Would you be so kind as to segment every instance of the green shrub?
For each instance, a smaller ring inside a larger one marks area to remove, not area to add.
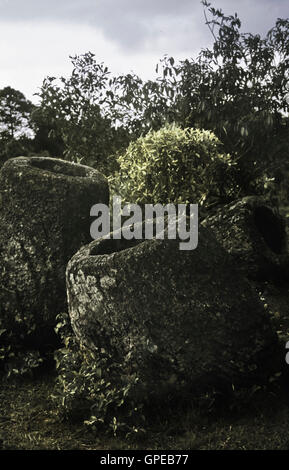
[[[137,376],[131,377],[130,382],[125,378],[120,364],[113,362],[109,353],[102,348],[94,352],[86,350],[80,347],[72,330],[68,315],[64,313],[57,316],[58,321],[56,330],[62,340],[64,347],[55,352],[56,368],[58,374],[54,397],[61,418],[71,421],[81,421],[91,429],[114,435],[125,432],[128,436],[143,434],[145,418],[142,411],[143,405],[132,400],[131,392],[138,380]]]
[[[28,315],[20,319],[20,316],[15,316],[16,324],[14,328],[6,328],[5,329],[0,317],[0,375],[3,371],[8,379],[10,377],[33,375],[43,363],[45,359],[43,353],[36,349],[31,349],[31,347],[22,345],[19,341],[19,337],[28,344],[29,342],[30,335],[34,333],[35,327],[32,317]]]
[[[214,134],[209,131],[189,128],[184,129],[174,126],[167,126],[157,131],[153,131],[131,143],[124,154],[117,159],[120,169],[118,174],[111,180],[113,192],[122,196],[127,202],[143,204],[148,203],[197,203],[202,206],[231,201],[238,188],[234,187],[232,177],[234,170],[234,165],[229,155],[222,152],[222,144]]]

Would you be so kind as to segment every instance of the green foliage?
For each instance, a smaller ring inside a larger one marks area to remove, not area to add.
[[[112,181],[115,192],[119,191],[120,195],[129,202],[134,203],[196,203],[207,206],[213,204],[229,201],[239,188],[233,187],[231,178],[233,173],[233,168],[230,156],[223,153],[222,144],[212,132],[196,129],[184,129],[174,126],[167,126],[157,131],[153,131],[131,143],[125,153],[118,158],[120,172]]]
[[[34,371],[43,363],[43,358],[38,350],[24,350],[16,346],[12,339],[14,334],[2,328],[0,330],[0,338],[1,342],[0,351],[0,370],[4,371],[6,378],[17,377],[32,376]]]
[[[28,100],[25,97],[21,92],[10,87],[6,87],[0,90],[0,135],[11,140],[20,135],[25,135],[30,128],[29,123],[30,115],[35,106]]]
[[[262,191],[262,179],[275,178],[277,188],[283,168],[287,166],[289,121],[288,117],[289,105],[288,72],[289,68],[289,19],[279,19],[263,39],[258,35],[240,33],[241,22],[237,15],[226,15],[203,0],[205,20],[213,37],[212,47],[201,51],[196,59],[189,59],[176,63],[172,57],[165,56],[156,67],[156,79],[143,81],[135,73],[113,77],[104,63],[98,64],[91,52],[71,58],[73,69],[70,77],[46,77],[39,94],[40,104],[32,113],[33,128],[35,133],[34,151],[39,152],[46,150],[51,154],[97,167],[109,175],[117,169],[116,156],[123,153],[128,144],[151,130],[156,131],[168,123],[175,123],[182,128],[195,128],[211,130],[224,145],[224,153],[230,154],[237,168],[235,175],[240,197]],[[5,102],[0,110],[0,124],[11,138],[20,122],[21,114],[29,112],[22,97],[14,94],[7,101],[7,86]],[[13,123],[9,122],[9,113],[3,111],[13,99],[19,105],[13,118]]]
[[[38,154],[43,154],[44,151],[50,156],[56,157],[63,158],[64,147],[64,143],[59,130],[56,125],[53,121],[49,113],[45,114],[41,108],[42,107],[36,107],[31,115],[31,123],[34,132],[33,147],[34,152]]]
[[[115,121],[118,117],[118,113],[112,114],[114,95],[109,84],[110,80],[108,69],[102,64],[97,64],[92,53],[88,53],[80,56],[71,57],[73,68],[71,76],[67,78],[62,77],[58,80],[54,77],[48,77],[44,80],[40,94],[41,104],[33,116],[36,126],[40,126],[43,131],[46,124],[50,129],[46,141],[62,142],[63,150],[63,156],[69,160],[95,166],[105,171],[105,165],[107,158],[123,145],[127,146],[127,133],[122,127],[115,125]]]
[[[17,138],[9,139],[4,133],[0,138],[0,167],[10,158],[21,156],[25,156],[29,155],[33,152],[34,148],[33,140],[25,136],[21,136]]]
[[[32,127],[30,119],[34,106],[21,92],[10,87],[6,87],[0,90],[0,166],[9,158],[15,157],[21,155],[26,155],[33,150],[32,133]]]
[[[35,325],[33,319],[26,315],[23,319],[16,315],[15,320],[15,325],[5,329],[0,318],[0,370],[4,371],[7,378],[21,376],[33,375],[33,372],[43,363],[44,357],[38,350],[33,350],[19,345],[19,337],[20,337],[29,344],[30,335],[34,335]]]
[[[263,39],[258,35],[240,33],[241,22],[237,15],[227,16],[219,9],[215,9],[207,2],[203,0],[205,19],[214,39],[213,48],[202,50],[197,58],[183,61],[173,68],[168,62],[166,75],[176,79],[167,83],[173,96],[173,107],[176,122],[183,127],[197,127],[212,130],[224,144],[225,151],[231,154],[238,166],[238,181],[244,196],[255,192],[254,182],[260,179],[265,172],[272,178],[286,162],[289,148],[288,138],[289,122],[288,118],[289,104],[288,74],[289,66],[289,20],[278,19],[275,25]]]
[[[74,420],[81,420],[93,430],[99,430],[116,435],[116,433],[138,434],[144,432],[143,425],[144,418],[142,414],[142,406],[131,400],[130,393],[138,379],[134,377],[129,384],[123,377],[120,364],[112,362],[111,357],[104,349],[94,352],[90,352],[79,347],[70,325],[68,314],[61,314],[57,316],[58,322],[55,330],[60,336],[65,347],[55,352],[56,368],[58,373],[57,386],[54,396],[61,416],[66,419]]]
[[[156,67],[156,76],[154,80],[142,81],[138,76],[131,74],[113,77],[103,64],[97,64],[92,53],[72,57],[73,71],[69,78],[48,77],[44,82],[40,94],[41,102],[38,112],[38,121],[49,123],[50,135],[62,140],[66,158],[96,166],[108,174],[116,170],[114,156],[123,152],[128,144],[151,130],[158,130],[168,123],[175,123],[183,129],[188,127],[211,130],[224,143],[224,153],[229,153],[237,166],[236,183],[240,190],[240,196],[252,194],[264,189],[260,183],[265,174],[270,180],[285,166],[289,149],[288,138],[289,121],[287,116],[289,108],[288,70],[289,60],[289,20],[279,19],[265,37],[240,32],[241,22],[237,15],[226,16],[220,9],[216,9],[203,0],[205,20],[214,38],[212,48],[202,50],[196,59],[188,59],[176,64],[172,57],[165,56]]]
[[[114,169],[113,154],[125,149],[130,141],[151,129],[158,129],[166,122],[169,111],[168,98],[163,80],[143,82],[137,75],[130,74],[113,77],[103,63],[99,64],[95,61],[94,54],[90,52],[82,55],[71,57],[73,68],[71,76],[66,78],[47,77],[44,81],[39,95],[41,102],[39,108],[32,114],[36,126],[44,131],[43,125],[50,127],[50,131],[46,140],[57,139],[62,141],[65,158],[100,168],[105,172]]]
[[[5,363],[5,369],[7,378],[16,377],[33,376],[33,372],[38,369],[41,364],[43,363],[43,359],[39,351],[35,350],[29,351],[22,351],[17,354],[10,352],[9,356],[9,360]]]

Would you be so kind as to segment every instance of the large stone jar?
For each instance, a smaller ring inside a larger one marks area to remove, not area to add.
[[[289,260],[287,246],[286,226],[285,221],[271,204],[263,198],[254,196],[250,196],[236,201],[222,207],[213,215],[208,217],[202,222],[203,226],[211,229],[218,240],[228,253],[232,255],[239,269],[244,275],[250,279],[263,281],[270,280],[280,281],[289,279]]]
[[[230,257],[207,228],[199,227],[199,244],[193,251],[179,251],[179,240],[120,240],[104,238],[95,241],[80,249],[69,262],[67,269],[68,304],[72,327],[81,346],[95,354],[106,353],[112,363],[120,364],[119,384],[132,382],[131,377],[137,377],[136,397],[160,397],[170,391],[189,389],[196,391],[206,390],[212,386],[252,383],[269,376],[280,366],[276,336],[272,331],[269,319],[255,292],[239,273]]]
[[[107,181],[99,172],[87,166],[75,164],[59,159],[39,157],[19,157],[8,160],[0,171],[0,221],[0,329],[5,329],[13,337],[41,345],[53,340],[53,329],[56,315],[66,307],[65,271],[68,260],[83,245],[90,241],[90,210],[92,205],[99,202],[108,203],[109,193]]]

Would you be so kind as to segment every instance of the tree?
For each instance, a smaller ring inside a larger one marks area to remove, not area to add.
[[[8,86],[0,90],[0,132],[1,136],[5,136],[6,139],[10,140],[27,134],[31,128],[29,124],[30,115],[35,106],[19,91]]]
[[[178,79],[174,105],[176,121],[183,126],[199,127],[212,130],[225,145],[225,150],[235,157],[239,167],[238,183],[240,187],[240,192],[247,193],[256,189],[256,181],[265,172],[271,175],[277,175],[276,171],[287,159],[289,148],[288,134],[289,128],[288,112],[289,108],[289,89],[288,85],[289,71],[289,19],[278,19],[275,25],[263,39],[258,35],[240,33],[241,22],[237,15],[226,16],[221,10],[213,8],[210,4],[203,0],[205,20],[212,34],[214,41],[212,48],[202,50],[196,60],[185,60],[178,67]]]
[[[110,156],[125,149],[129,143],[150,130],[157,131],[167,123],[174,123],[183,128],[189,127],[210,130],[224,143],[224,152],[230,153],[236,166],[236,194],[244,195],[264,190],[264,181],[279,177],[289,151],[288,87],[289,61],[289,19],[278,19],[275,25],[263,39],[258,35],[240,33],[241,22],[237,15],[226,16],[221,10],[213,8],[206,0],[202,0],[205,18],[214,40],[212,48],[202,50],[196,60],[189,59],[176,64],[173,58],[165,56],[157,66],[157,76],[155,80],[143,81],[133,73],[113,78],[104,64],[97,64],[92,53],[72,57],[73,71],[69,78],[62,77],[57,81],[55,77],[48,77],[44,82],[40,93],[41,111],[51,125],[52,132],[61,137],[64,144],[66,158],[80,160],[92,165],[106,165]]]
[[[48,124],[50,128],[49,138],[63,140],[63,156],[69,160],[80,161],[88,165],[102,167],[109,154],[116,150],[115,142],[119,136],[122,137],[121,132],[112,126],[111,116],[100,105],[104,108],[103,90],[106,86],[109,73],[105,67],[96,63],[91,52],[80,56],[72,57],[73,69],[72,74],[69,78],[62,77],[58,80],[54,77],[47,77],[44,81],[39,96],[41,100],[40,106],[34,114],[37,124],[42,123]]]
[[[51,135],[58,136],[64,141],[64,155],[66,159],[82,161],[87,164],[106,170],[110,156],[126,148],[129,142],[152,129],[156,130],[162,127],[167,120],[166,114],[169,110],[166,97],[161,83],[154,81],[143,82],[137,75],[130,74],[113,77],[103,64],[97,64],[93,53],[89,52],[79,56],[71,57],[73,68],[71,76],[67,78],[62,77],[58,80],[54,77],[47,77],[44,81],[39,96],[41,101],[40,106],[36,112],[38,121],[49,123],[51,130]]]
[[[50,156],[54,157],[63,158],[64,147],[64,143],[59,130],[57,127],[56,123],[52,116],[52,113],[44,113],[41,107],[37,106],[33,111],[31,115],[31,124],[34,132],[33,147],[34,151],[38,154],[43,154],[43,152],[47,152]]]
[[[35,107],[30,101],[26,99],[23,93],[8,86],[0,90],[0,164],[3,164],[7,159],[21,155],[25,155],[33,151],[33,144],[32,140],[33,134],[32,126],[30,121],[31,113]]]

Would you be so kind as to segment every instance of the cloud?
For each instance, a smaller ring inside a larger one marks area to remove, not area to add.
[[[71,70],[69,55],[80,54],[90,51],[96,54],[96,60],[105,63],[113,73],[128,73],[133,71],[145,78],[153,78],[156,62],[166,54],[174,56],[176,60],[195,57],[201,48],[212,45],[213,40],[204,21],[202,6],[200,0],[0,0],[0,59],[1,63],[0,88],[9,85],[21,90],[31,98],[41,84],[44,77],[48,75],[60,76],[70,74]],[[243,31],[264,34],[273,26],[277,17],[288,17],[288,0],[215,0],[211,0],[214,6],[222,9],[227,14],[233,14],[237,11],[242,22]]]
[[[174,19],[174,31],[178,30],[187,14],[192,13],[192,0],[184,0],[180,1],[174,0],[63,0],[40,0],[1,0],[0,5],[0,20],[19,21],[52,21],[66,23],[87,24],[101,31],[109,40],[113,40],[127,50],[141,48],[146,42],[148,37],[153,37],[157,34],[167,18]],[[159,20],[159,25],[155,27],[155,20]]]
[[[109,41],[113,41],[129,53],[144,48],[153,47],[155,43],[163,42],[168,39],[168,48],[175,43],[174,50],[189,50],[189,44],[193,44],[197,41],[205,41],[209,34],[204,25],[202,6],[199,0],[40,0],[0,0],[0,21],[51,21],[64,24],[71,24],[87,25],[101,32]],[[288,8],[288,0],[235,0],[212,0],[213,6],[223,9],[226,14],[231,14],[237,10],[245,28],[251,32],[259,32],[263,33],[272,26],[276,18],[286,16]]]
[[[1,62],[0,89],[8,85],[20,90],[30,99],[37,101],[33,94],[38,92],[43,80],[48,75],[58,77],[71,75],[72,66],[68,55],[82,54],[91,50],[95,55],[96,61],[105,63],[113,75],[124,74],[133,72],[139,75],[144,79],[152,79],[155,75],[155,67],[167,46],[165,39],[156,43],[154,51],[144,49],[141,54],[136,51],[128,54],[116,44],[105,37],[102,32],[84,25],[56,23],[49,21],[43,21],[39,24],[34,22],[4,22],[0,22],[0,52]],[[187,55],[183,54],[179,57],[185,59]]]
[[[242,23],[242,28],[243,32],[258,33],[264,35],[274,26],[277,18],[286,18],[289,16],[288,5],[288,0],[238,0],[215,0],[210,2],[214,4],[215,8],[221,8],[225,14],[229,15],[237,13]]]
[[[23,0],[0,0],[0,11],[1,19],[31,19],[36,18],[53,19],[62,18],[77,20],[84,19],[89,20],[93,14],[100,15],[104,13],[111,16],[121,13],[126,15],[129,10],[134,16],[141,15],[150,17],[153,15],[179,15],[191,9],[192,5],[198,3],[193,0],[183,0],[179,1],[173,0],[80,0],[26,0],[24,3]]]

